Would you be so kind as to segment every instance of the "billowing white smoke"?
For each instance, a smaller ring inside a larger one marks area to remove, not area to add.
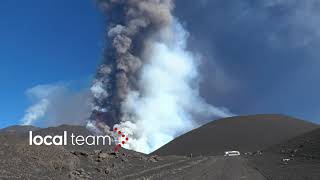
[[[153,151],[172,140],[177,136],[194,128],[202,124],[195,121],[196,117],[212,118],[232,116],[232,114],[222,108],[216,108],[206,103],[199,95],[198,85],[199,77],[197,68],[199,62],[196,56],[190,52],[186,50],[186,43],[188,34],[178,22],[175,20],[170,29],[166,29],[158,36],[165,36],[165,42],[160,42],[151,39],[144,53],[145,62],[149,62],[142,67],[141,76],[139,82],[141,89],[140,93],[137,91],[131,91],[122,106],[123,113],[133,115],[129,117],[123,117],[121,123],[115,126],[129,135],[130,139],[128,144],[124,147],[145,153],[149,153]]]

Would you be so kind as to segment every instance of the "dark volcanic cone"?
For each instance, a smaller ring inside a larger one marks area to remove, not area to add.
[[[153,154],[166,155],[223,155],[224,152],[230,150],[238,150],[242,152],[251,152],[264,149],[269,146],[273,145],[318,128],[318,125],[308,122],[282,115],[255,115],[253,116],[243,116],[227,118],[214,121],[179,137],[155,151]]]

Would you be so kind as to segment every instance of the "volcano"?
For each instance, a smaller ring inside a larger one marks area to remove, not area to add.
[[[55,179],[59,180],[70,179],[78,180],[105,179],[123,180],[142,179],[149,179],[158,180],[163,179],[192,180],[196,179],[205,180],[233,180],[244,179],[251,180],[284,179],[296,180],[307,179],[320,179],[319,169],[320,163],[320,145],[319,138],[320,133],[318,125],[283,115],[257,115],[253,116],[242,116],[223,119],[214,121],[177,138],[153,153],[149,155],[121,148],[118,152],[114,152],[114,146],[73,146],[69,145],[63,146],[30,146],[28,142],[28,130],[35,134],[44,136],[49,135],[60,135],[65,131],[79,135],[93,135],[85,127],[65,125],[47,128],[39,128],[31,126],[14,126],[0,130],[0,179]],[[228,157],[219,155],[226,150],[239,150],[242,156]]]
[[[204,125],[177,138],[155,151],[153,154],[164,155],[223,155],[224,152],[230,150],[237,150],[243,152],[252,152],[260,150],[279,143],[315,129],[319,127],[318,125],[312,123],[287,116],[281,115],[253,115],[251,116],[241,116],[226,118],[214,121]]]

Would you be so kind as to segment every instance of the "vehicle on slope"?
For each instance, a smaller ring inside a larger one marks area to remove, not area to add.
[[[225,156],[240,156],[241,155],[239,151],[226,151],[224,155]]]

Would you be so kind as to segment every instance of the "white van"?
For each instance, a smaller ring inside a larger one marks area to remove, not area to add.
[[[225,156],[240,156],[240,152],[238,151],[226,151],[224,155]]]

